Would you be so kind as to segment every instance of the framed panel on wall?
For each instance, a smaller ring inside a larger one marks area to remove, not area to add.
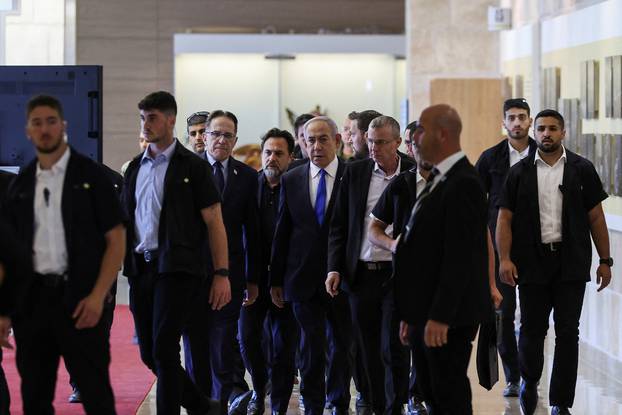
[[[599,63],[595,60],[588,60],[580,63],[580,80],[582,117],[586,119],[594,119],[598,118],[599,112]]]
[[[542,109],[553,109],[557,110],[558,101],[560,97],[560,89],[561,69],[558,67],[551,67],[542,69],[542,87],[543,91],[542,96]]]

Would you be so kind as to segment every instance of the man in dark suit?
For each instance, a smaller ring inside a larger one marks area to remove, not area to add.
[[[590,279],[592,247],[590,233],[601,260],[596,273],[600,292],[611,281],[611,259],[607,226],[601,203],[607,196],[591,162],[565,149],[562,144],[565,134],[563,117],[555,110],[543,110],[535,118],[535,137],[538,144],[538,151],[514,165],[508,174],[499,203],[499,214],[496,232],[500,272],[502,281],[513,286],[518,281],[520,298],[521,324],[518,349],[521,378],[520,401],[524,414],[534,414],[538,398],[537,388],[542,372],[544,360],[543,354],[544,340],[547,333],[550,313],[554,311],[555,333],[555,349],[549,394],[553,415],[568,414],[573,404],[577,376],[578,356],[579,322],[586,284]]]
[[[327,259],[327,245],[329,224],[344,165],[336,156],[340,138],[336,124],[329,117],[315,117],[304,125],[304,136],[310,162],[291,170],[282,177],[279,216],[275,233],[271,266],[271,294],[273,302],[279,307],[284,307],[285,302],[290,302],[302,334],[301,349],[302,396],[304,400],[305,413],[311,415],[322,414],[327,394],[337,414],[347,412],[350,399],[350,362],[348,357],[351,340],[350,316],[346,313],[337,313],[324,287]],[[326,340],[328,340],[328,355],[333,364],[328,369],[325,381],[326,360],[325,351]]]
[[[237,339],[239,318],[241,307],[253,305],[258,296],[260,240],[259,233],[259,218],[256,200],[257,190],[257,171],[247,165],[235,159],[231,155],[237,141],[238,121],[234,114],[227,111],[217,110],[211,112],[206,122],[205,140],[206,150],[204,157],[211,167],[215,183],[222,197],[223,218],[228,240],[232,301],[220,310],[214,313],[206,307],[204,312],[212,314],[208,326],[194,326],[193,331],[197,335],[205,338],[209,353],[205,349],[187,348],[186,362],[193,367],[208,367],[197,361],[209,356],[213,376],[212,397],[220,401],[223,408],[226,408],[227,402],[248,391],[248,386],[244,380],[244,368]],[[213,267],[208,261],[208,270]]]
[[[121,207],[113,186],[102,166],[83,156],[68,146],[64,138],[66,127],[60,102],[53,96],[36,96],[27,103],[27,134],[35,147],[37,158],[22,170],[10,186],[6,201],[7,219],[32,253],[33,275],[20,275],[25,298],[13,320],[17,351],[16,359],[21,381],[24,414],[52,413],[56,374],[61,354],[70,373],[81,391],[84,408],[88,414],[115,414],[114,399],[108,372],[110,353],[107,332],[102,314],[106,297],[121,265],[125,248],[125,232]]]
[[[290,169],[298,166],[303,164],[307,161],[309,157],[307,151],[304,141],[304,130],[303,128],[306,122],[315,117],[313,114],[308,113],[304,113],[296,117],[293,124],[294,130],[294,136],[296,143],[293,154],[294,160],[290,165]]]
[[[476,172],[460,148],[461,120],[456,111],[448,105],[435,105],[424,110],[419,119],[418,132],[420,136],[419,150],[421,158],[435,165],[427,182],[412,210],[406,229],[397,246],[394,274],[397,310],[402,320],[401,336],[409,339],[414,351],[417,374],[424,397],[431,413],[472,414],[471,393],[467,370],[473,342],[479,324],[488,314],[492,307],[488,282],[488,256],[485,195]]]
[[[210,408],[206,398],[195,385],[181,365],[179,344],[182,332],[187,326],[190,317],[208,302],[213,310],[222,309],[231,299],[228,275],[227,240],[221,213],[220,195],[214,183],[208,163],[183,146],[173,136],[177,111],[177,106],[173,95],[160,91],[149,94],[138,103],[142,130],[149,144],[146,150],[131,161],[126,171],[123,199],[129,222],[124,272],[130,284],[130,307],[133,313],[142,361],[157,375],[157,412],[162,415],[178,413],[182,404],[191,414],[203,414]],[[209,241],[213,270],[207,275],[204,245]],[[209,294],[200,289],[208,286]]]
[[[391,413],[400,414],[407,399],[409,362],[408,351],[399,341],[399,320],[395,317],[392,287],[390,283],[392,253],[371,244],[368,240],[368,229],[371,211],[389,182],[401,172],[413,168],[414,162],[398,155],[397,150],[401,142],[399,123],[389,116],[380,116],[371,121],[366,135],[370,158],[349,163],[342,179],[330,228],[328,251],[328,273],[326,281],[327,292],[333,297],[339,296],[339,287],[348,293],[354,329],[371,392],[370,403],[375,413]]]
[[[507,138],[483,152],[475,166],[482,180],[484,188],[488,195],[488,223],[491,234],[495,235],[498,212],[498,203],[507,173],[511,167],[527,156],[534,153],[537,147],[535,142],[529,135],[529,131],[532,121],[530,117],[530,107],[524,98],[506,100],[503,107],[503,125],[507,133]],[[495,275],[497,279],[497,286],[504,298],[501,304],[502,320],[502,336],[498,345],[507,385],[503,391],[503,397],[517,397],[519,393],[520,376],[517,345],[515,331],[516,291],[515,287],[502,283],[498,279],[498,256],[495,249]]]
[[[259,295],[255,303],[242,308],[239,323],[240,346],[245,365],[251,376],[254,391],[247,410],[247,415],[262,415],[265,409],[264,401],[268,390],[268,379],[271,383],[270,400],[273,414],[286,414],[293,386],[292,382],[295,374],[294,357],[296,346],[296,324],[290,304],[285,304],[283,308],[276,307],[271,301],[269,289],[269,281],[270,259],[281,191],[280,178],[285,173],[292,158],[294,139],[288,131],[272,128],[261,139],[263,169],[258,175],[258,190],[256,198],[259,209],[261,244]]]

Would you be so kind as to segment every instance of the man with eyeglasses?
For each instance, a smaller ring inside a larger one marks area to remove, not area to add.
[[[210,112],[204,111],[199,111],[190,115],[187,119],[187,130],[189,141],[189,143],[196,154],[203,154],[205,150],[204,134],[206,129],[206,122]]]
[[[188,336],[191,344],[186,345],[186,357],[187,367],[194,367],[196,372],[199,367],[206,368],[211,367],[214,375],[211,387],[207,382],[201,386],[211,390],[212,398],[220,400],[222,411],[226,414],[227,402],[248,391],[248,386],[243,379],[244,370],[237,340],[239,315],[242,306],[251,306],[258,297],[260,241],[259,230],[259,215],[256,197],[258,185],[256,170],[233,158],[232,153],[237,141],[238,119],[232,112],[217,110],[210,113],[206,121],[206,130],[203,134],[206,150],[203,156],[211,167],[215,183],[222,197],[223,219],[228,239],[231,290],[232,296],[231,302],[211,315],[207,324],[193,324],[190,330],[205,341],[201,344],[192,342],[193,335]],[[239,399],[230,411],[240,404]],[[213,313],[206,309],[205,313]],[[205,360],[208,355],[210,362]]]
[[[527,156],[533,154],[537,147],[536,143],[529,135],[529,129],[532,123],[530,115],[530,108],[526,100],[522,98],[516,98],[505,101],[503,108],[503,125],[507,133],[507,138],[483,152],[475,166],[481,178],[484,188],[488,195],[488,224],[492,235],[495,235],[497,221],[499,200],[507,174],[511,167]],[[496,271],[497,286],[504,298],[501,304],[502,320],[502,336],[498,345],[507,385],[503,391],[503,397],[519,397],[520,376],[517,343],[515,332],[516,288],[501,282]],[[495,269],[498,269],[498,254],[495,245]]]
[[[366,135],[370,158],[348,163],[339,190],[329,234],[328,257],[328,273],[326,281],[326,290],[331,297],[342,296],[341,289],[347,292],[352,311],[353,325],[371,391],[371,406],[374,413],[401,414],[407,399],[408,387],[408,351],[399,341],[399,322],[394,313],[392,285],[388,283],[392,272],[392,253],[370,243],[368,239],[368,226],[372,219],[370,213],[386,187],[393,178],[414,166],[413,161],[398,155],[397,149],[401,143],[399,123],[390,116],[379,116],[370,122]]]

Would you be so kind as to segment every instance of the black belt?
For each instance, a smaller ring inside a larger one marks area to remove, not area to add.
[[[62,274],[45,274],[35,273],[35,280],[40,284],[46,287],[58,287],[62,285],[67,281],[68,277],[66,273]]]
[[[542,243],[542,245],[544,252],[548,252],[547,253],[560,251],[562,247],[562,242],[551,242],[549,243]]]
[[[359,262],[364,269],[371,271],[379,271],[389,269],[393,268],[392,267],[392,262],[390,261],[367,262],[363,261],[359,261]]]

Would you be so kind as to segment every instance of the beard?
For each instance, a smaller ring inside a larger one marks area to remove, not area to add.
[[[40,153],[45,154],[49,154],[53,153],[59,149],[63,142],[64,138],[64,133],[61,133],[58,138],[48,147],[39,146],[35,145],[36,150]]]
[[[517,132],[515,131],[509,130],[508,132],[508,136],[513,139],[520,140],[526,138],[528,135],[528,130],[522,130]]]
[[[277,167],[275,166],[269,166],[264,169],[264,173],[268,178],[277,179],[281,176],[283,172]]]
[[[556,143],[546,143],[538,142],[537,147],[538,145],[538,149],[545,153],[552,153],[556,151],[560,148],[561,144],[560,142]]]

